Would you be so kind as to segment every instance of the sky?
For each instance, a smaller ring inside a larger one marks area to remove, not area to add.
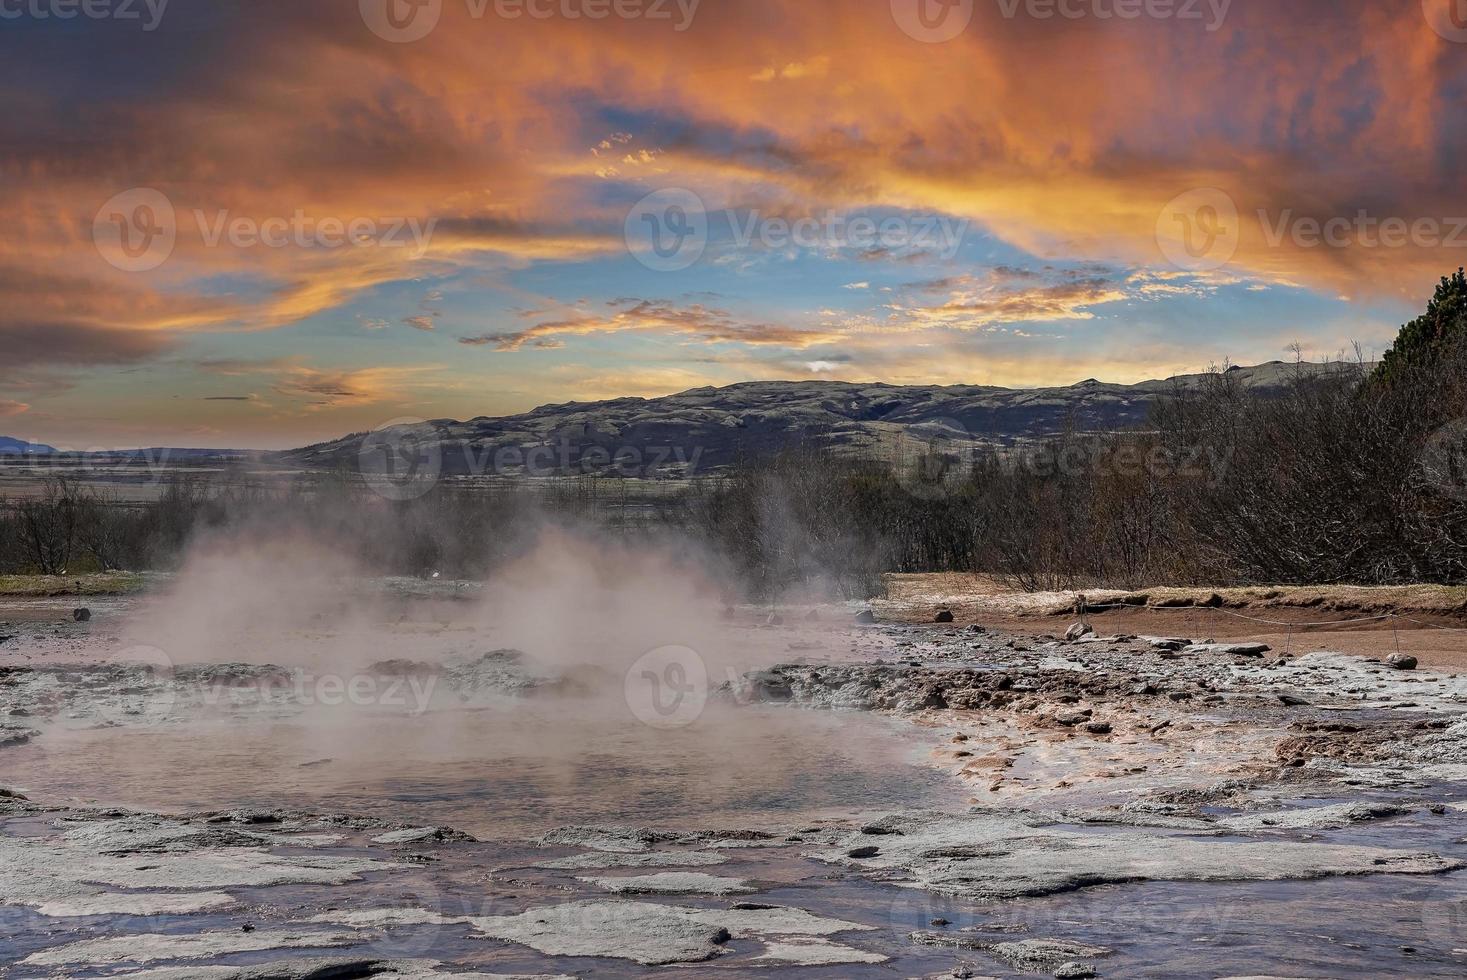
[[[1467,253],[1467,0],[0,0],[0,214],[0,434],[76,449],[156,445],[285,449],[405,420],[511,414],[537,406],[771,379],[1024,386],[1137,381],[1236,363],[1381,351]]]

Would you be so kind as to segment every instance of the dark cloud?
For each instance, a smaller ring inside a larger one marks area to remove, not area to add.
[[[176,340],[165,332],[101,327],[82,323],[58,321],[46,322],[5,322],[0,313],[0,373],[9,373],[10,369],[43,365],[87,366],[129,364],[160,356],[175,347]]]

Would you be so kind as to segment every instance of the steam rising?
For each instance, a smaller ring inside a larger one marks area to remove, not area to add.
[[[752,670],[790,659],[794,639],[832,638],[829,626],[765,628],[757,611],[734,623],[725,616],[724,568],[688,546],[634,545],[578,528],[544,524],[526,549],[484,584],[374,579],[330,541],[297,533],[220,534],[199,539],[168,586],[133,609],[120,634],[123,643],[157,646],[177,665],[277,665],[297,683],[336,673],[349,684],[389,675],[420,686],[413,706],[314,699],[256,710],[182,708],[162,723],[48,733],[52,756],[25,779],[109,785],[94,794],[162,806],[321,805],[402,814],[405,799],[436,821],[483,833],[578,822],[738,823],[737,814],[845,808],[864,801],[874,778],[911,783],[878,719],[855,721],[817,712],[743,705],[718,688]],[[664,729],[640,716],[628,693],[645,653],[672,645],[692,649],[705,702],[686,722]],[[442,680],[445,672],[501,663],[534,678],[526,689],[473,698]],[[248,668],[221,667],[224,676],[255,676]],[[890,800],[914,791],[886,786],[881,795]]]

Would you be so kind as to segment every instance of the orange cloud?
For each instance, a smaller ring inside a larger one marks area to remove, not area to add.
[[[443,21],[423,40],[395,45],[371,34],[353,4],[260,3],[171,9],[169,28],[142,39],[81,24],[66,32],[10,31],[0,69],[9,99],[0,127],[0,207],[8,218],[0,255],[0,384],[38,367],[136,364],[172,352],[187,334],[276,329],[340,308],[390,284],[475,273],[494,290],[528,267],[584,264],[624,255],[621,226],[630,202],[660,186],[688,186],[714,207],[758,208],[770,214],[879,208],[964,218],[1003,243],[1042,258],[1141,270],[1136,277],[1022,285],[957,280],[945,293],[897,295],[885,311],[819,314],[840,298],[753,319],[682,300],[546,316],[526,327],[465,339],[505,350],[564,347],[570,337],[645,332],[766,351],[873,342],[866,330],[974,329],[1042,320],[1081,321],[1120,299],[1194,295],[1222,281],[1297,285],[1329,296],[1417,298],[1459,260],[1462,249],[1417,238],[1382,247],[1352,236],[1321,248],[1292,230],[1365,211],[1376,220],[1459,217],[1466,58],[1427,26],[1417,0],[1234,4],[1218,31],[1178,22],[1008,18],[986,3],[961,37],[927,45],[902,33],[886,5],[759,0],[701,5],[686,31],[648,22],[472,18],[464,4],[445,3]],[[167,261],[149,272],[119,272],[93,247],[92,224],[103,201],[136,186],[158,188],[175,209],[177,240]],[[1157,239],[1170,201],[1196,187],[1223,190],[1238,209],[1229,261],[1204,275],[1177,278]],[[313,222],[418,223],[408,246],[241,245],[209,236],[220,215],[261,225],[301,214]],[[278,382],[292,396],[338,404],[381,395],[402,377],[319,370]],[[1148,367],[1100,352],[1094,364],[1156,372],[1177,355],[1159,350]],[[1067,367],[1019,358],[1004,367],[1012,380]],[[1003,360],[924,362],[933,377],[954,365],[991,374]],[[796,362],[859,371],[818,351]],[[893,371],[924,363],[893,352]]]
[[[740,321],[724,311],[697,304],[681,308],[664,300],[617,300],[606,304],[614,310],[606,315],[588,315],[542,322],[521,330],[460,338],[460,343],[473,346],[491,346],[500,352],[519,351],[529,342],[540,347],[561,337],[641,331],[687,336],[705,343],[727,342],[754,345],[774,345],[798,349],[829,342],[844,335],[839,332],[800,329],[771,324]]]

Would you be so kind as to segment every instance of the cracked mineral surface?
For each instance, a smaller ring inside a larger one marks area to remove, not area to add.
[[[573,976],[1016,977],[1462,976],[1467,960],[1467,679],[1324,652],[1299,656],[1201,637],[1078,635],[1072,640],[948,626],[834,626],[739,626],[760,656],[711,678],[704,717],[669,733],[601,713],[608,679],[582,665],[546,665],[492,643],[439,660],[366,657],[358,675],[409,700],[344,718],[324,710],[303,666],[175,665],[166,670],[77,655],[47,665],[27,638],[28,661],[0,666],[0,976],[51,978],[105,976],[222,980]],[[533,751],[564,729],[577,735],[570,750]]]

